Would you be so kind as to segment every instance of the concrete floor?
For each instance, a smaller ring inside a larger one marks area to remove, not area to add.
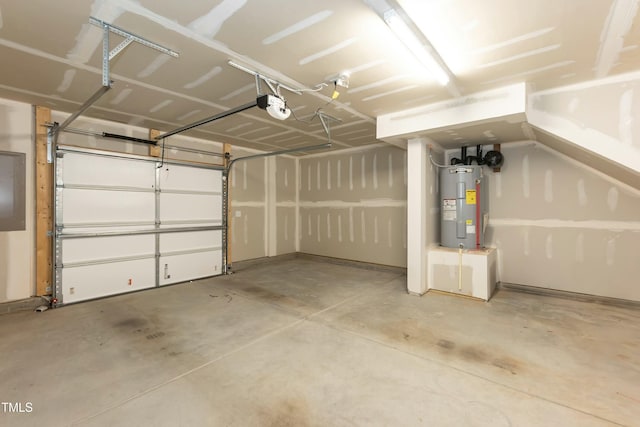
[[[0,315],[0,401],[32,403],[32,413],[0,414],[1,426],[109,426],[113,425],[188,426],[289,426],[418,425],[441,426],[545,426],[640,425],[640,314],[638,310],[500,290],[489,303],[431,292],[420,298],[406,295],[406,278],[399,272],[371,270],[298,257],[250,265],[232,275],[74,305],[41,313],[25,312]]]

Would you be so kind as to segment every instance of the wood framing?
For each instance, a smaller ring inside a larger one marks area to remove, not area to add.
[[[35,106],[35,141],[36,209],[36,295],[50,295],[52,291],[52,275],[53,261],[52,256],[53,212],[53,169],[52,164],[47,162],[47,136],[48,130],[46,124],[51,122],[51,110],[45,107]]]
[[[149,145],[149,156],[156,157],[160,157],[161,155],[161,147],[157,145],[156,146],[152,145]],[[150,129],[149,132],[149,139],[151,140],[155,140],[158,136],[162,134],[163,133],[158,130],[154,129]]]

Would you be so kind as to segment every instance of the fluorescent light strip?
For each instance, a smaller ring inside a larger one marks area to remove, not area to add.
[[[414,33],[395,10],[391,9],[384,13],[383,19],[395,34],[405,45],[409,50],[429,72],[436,80],[440,85],[445,86],[449,83],[450,79],[448,74],[438,63],[426,49]]]

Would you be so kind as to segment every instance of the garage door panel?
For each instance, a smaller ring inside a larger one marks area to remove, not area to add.
[[[182,282],[210,276],[218,275],[222,273],[222,250],[213,250],[209,251],[165,256],[160,256],[160,267],[161,271],[160,280],[160,285],[164,285]]]
[[[155,287],[155,258],[148,259],[135,260],[113,263],[64,268],[62,275],[62,286],[64,298],[64,303],[71,303],[96,298]]]
[[[160,187],[164,190],[183,191],[206,192],[215,192],[221,194],[222,188],[222,171],[182,166],[170,165],[161,169],[160,178]]]
[[[222,172],[195,166],[165,164],[158,170],[159,161],[155,159],[131,158],[89,150],[79,153],[74,149],[67,150],[59,148],[56,169],[56,252],[55,296],[61,304],[76,302],[222,274],[222,230],[208,230],[202,228],[222,226]],[[190,230],[176,232],[184,227]]]
[[[73,224],[117,223],[136,222],[153,222],[155,218],[155,197],[154,193],[116,191],[105,191],[85,189],[65,189],[63,197],[62,224]]]
[[[220,250],[222,247],[222,230],[209,230],[211,231],[206,231],[164,234],[160,236],[160,251],[163,255],[168,253],[199,249],[215,248]]]
[[[155,188],[155,163],[99,156],[76,153],[66,153],[63,158],[63,171],[62,176],[64,185],[108,186],[115,187],[134,187],[150,189]]]
[[[209,221],[220,225],[222,221],[222,203],[221,196],[217,195],[174,194],[168,193],[162,193],[160,196],[160,219],[163,223],[168,221],[175,222],[190,222],[199,221],[204,222]]]
[[[131,257],[149,256],[152,257],[155,255],[155,236],[151,235],[137,235],[133,236],[123,236],[95,237],[75,239],[67,239],[62,242],[62,255],[63,265],[67,265],[80,262],[102,261],[111,259]]]

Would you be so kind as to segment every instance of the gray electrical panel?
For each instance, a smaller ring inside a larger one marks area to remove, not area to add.
[[[482,166],[474,165],[458,165],[440,168],[441,222],[441,246],[455,248],[475,249],[484,247],[484,224],[487,211],[487,202],[488,198],[485,190]]]

